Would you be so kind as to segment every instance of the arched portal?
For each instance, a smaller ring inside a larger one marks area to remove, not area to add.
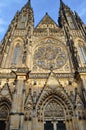
[[[73,106],[65,91],[63,90],[57,89],[59,90],[53,90],[47,91],[45,90],[41,95],[37,105],[38,105],[38,121],[42,122],[42,121],[44,122],[44,126],[43,130],[69,130],[69,129],[71,130],[70,125],[71,125],[70,121],[71,122],[73,114]],[[68,125],[67,123],[68,120]]]
[[[47,103],[46,104],[44,110],[44,122],[45,122],[44,126],[44,130],[48,130],[46,129],[53,130],[66,130],[66,127],[64,122],[65,120],[65,111],[63,107],[61,105],[57,100],[52,99]]]
[[[6,98],[1,98],[0,101],[0,130],[9,130],[9,115],[11,107],[11,105],[10,101]]]

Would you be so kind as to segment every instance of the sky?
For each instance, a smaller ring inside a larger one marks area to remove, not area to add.
[[[15,15],[15,14],[17,10],[21,10],[22,7],[26,4],[27,0],[0,0],[0,41],[2,40],[7,30],[9,25],[11,22],[11,21]],[[60,0],[31,0],[31,3],[34,13],[35,27],[38,24],[45,14],[47,12],[53,20],[57,23],[58,19],[58,15],[60,4]],[[77,12],[85,24],[86,24],[86,0],[63,0],[65,4],[69,6],[72,10]]]

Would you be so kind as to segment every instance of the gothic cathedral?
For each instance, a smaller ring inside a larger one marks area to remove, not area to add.
[[[54,22],[47,12],[43,18],[35,28],[34,25],[34,15],[30,0],[29,0],[20,11],[16,13],[16,14],[12,21],[0,46],[0,130],[86,130],[86,26],[76,12],[74,12],[61,0],[60,1],[60,7],[59,11],[58,24]]]

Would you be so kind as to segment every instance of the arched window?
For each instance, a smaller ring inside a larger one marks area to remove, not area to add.
[[[10,99],[4,98],[0,98],[0,130],[8,130],[9,120],[9,115],[11,108],[11,104],[9,100]]]
[[[68,16],[67,18],[69,25],[71,29],[75,29],[75,26],[73,20],[71,16]]]
[[[79,48],[78,46],[79,50],[79,52],[81,60],[83,64],[86,64],[86,49],[84,45],[83,44],[79,44]]]
[[[18,23],[17,28],[22,29],[24,29],[25,28],[26,16],[21,15],[20,19]]]
[[[17,44],[14,50],[12,61],[12,64],[16,64],[19,58],[20,54],[20,50],[21,48],[19,44]]]

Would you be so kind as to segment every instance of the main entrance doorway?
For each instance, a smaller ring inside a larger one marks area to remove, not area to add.
[[[57,126],[57,130],[66,130],[66,127],[64,122],[62,121],[58,121]]]
[[[66,129],[65,125],[63,121],[58,121],[58,123],[49,121],[46,121],[44,125],[44,130],[66,130]]]
[[[44,126],[44,130],[66,130],[66,129],[65,122],[64,124],[65,118],[64,111],[61,105],[57,102],[53,100],[52,100],[45,106],[44,115],[44,122],[45,120]]]
[[[6,130],[6,125],[5,121],[0,121],[0,130]]]
[[[51,121],[46,121],[44,125],[44,130],[53,130],[53,123],[52,125]]]

